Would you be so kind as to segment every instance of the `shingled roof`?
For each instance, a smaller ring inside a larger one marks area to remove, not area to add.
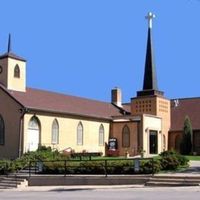
[[[8,58],[11,58],[22,61],[26,62],[27,61],[23,58],[19,56],[18,56],[15,54],[11,52],[7,52],[9,53],[6,53],[2,55],[0,55],[0,59],[6,58],[10,57]]]
[[[27,92],[9,91],[10,95],[11,95],[25,107],[30,109],[37,110],[52,112],[67,114],[82,116],[92,117],[106,119],[111,119],[113,115],[114,116],[118,116],[122,115],[122,113],[120,109],[110,103],[93,100],[79,97],[62,94],[58,93],[35,89],[31,88],[27,88],[26,91]]]
[[[183,126],[185,117],[188,116],[189,116],[190,119],[192,124],[192,128],[195,130],[196,129],[200,129],[200,97],[196,97],[198,98],[190,98],[178,99],[178,101],[175,100],[171,100],[171,131],[183,130]],[[174,102],[176,101],[176,103]]]

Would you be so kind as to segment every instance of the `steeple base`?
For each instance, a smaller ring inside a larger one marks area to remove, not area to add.
[[[164,96],[164,92],[156,90],[141,90],[143,91],[138,91],[137,93],[137,97],[146,96]]]

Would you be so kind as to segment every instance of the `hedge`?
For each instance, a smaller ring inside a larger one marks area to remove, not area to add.
[[[176,170],[181,167],[187,167],[189,160],[185,157],[181,155],[174,151],[165,151],[161,153],[159,159],[150,159],[140,160],[140,171],[135,173],[134,164],[134,159],[104,160],[103,159],[87,161],[85,160],[81,161],[75,160],[71,160],[67,157],[57,151],[52,151],[51,148],[42,147],[38,151],[34,152],[30,152],[25,154],[19,159],[13,161],[7,160],[0,160],[0,174],[7,174],[7,173],[19,171],[19,170],[29,166],[30,161],[34,167],[38,162],[42,163],[42,173],[47,174],[96,174],[129,174],[140,173],[142,174],[157,173],[162,170]]]

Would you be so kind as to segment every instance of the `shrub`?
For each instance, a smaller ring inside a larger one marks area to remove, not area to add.
[[[129,174],[134,173],[134,169],[132,168],[134,168],[133,161],[125,160],[115,161],[117,160],[109,160],[111,161],[107,161],[107,172],[110,174]]]
[[[176,170],[179,166],[179,162],[177,157],[173,155],[169,155],[171,156],[165,156],[161,158],[161,165],[163,170]]]
[[[27,163],[27,162],[29,163],[30,161],[45,160],[45,161],[50,160],[62,160],[66,158],[66,156],[65,155],[58,152],[57,150],[53,151],[51,148],[51,147],[40,146],[37,151],[32,152],[28,152],[23,155],[20,159],[22,161]]]
[[[105,172],[104,163],[101,161],[96,162],[92,161],[87,161],[80,163],[80,168],[82,171],[82,173],[89,174],[104,174]]]
[[[48,146],[49,147],[45,146],[39,146],[37,150],[37,152],[45,151],[48,152],[52,152],[52,148]]]
[[[65,160],[66,158],[66,156],[58,152],[57,150],[55,151],[52,150],[51,147],[40,146],[37,151],[25,153],[22,157],[17,159],[13,161],[7,160],[0,160],[0,174],[6,174],[11,172],[18,171],[30,165],[30,162],[32,162],[32,165],[35,165],[35,162],[39,160],[45,161],[58,160]],[[52,167],[48,170],[50,171],[54,168]],[[53,167],[56,168],[56,167],[57,166]]]
[[[0,175],[4,175],[13,171],[14,170],[13,167],[12,162],[9,160],[0,160]]]
[[[129,174],[134,173],[134,168],[133,161],[128,160],[116,161],[111,160],[107,160],[107,168],[105,165],[105,161],[101,160],[97,160],[99,161],[67,161],[66,164],[66,170],[65,167],[65,163],[62,161],[58,161],[54,162],[54,161],[43,162],[43,173],[61,173],[88,174],[105,174],[106,172],[109,174]]]
[[[145,174],[154,173],[158,173],[161,169],[161,165],[159,160],[149,160],[141,162],[140,171],[140,172]]]
[[[189,159],[186,157],[182,155],[178,154],[177,156],[181,167],[182,165],[183,167],[186,166],[184,167],[189,166],[188,162],[189,164]]]
[[[175,170],[179,168],[180,167],[187,166],[189,161],[187,158],[179,154],[175,151],[171,150],[172,151],[165,151],[160,154],[161,158],[160,160],[162,169],[165,170]]]
[[[43,169],[42,173],[51,174],[63,174],[65,170],[64,162],[62,161],[58,161],[54,162],[50,161],[45,162],[44,160],[43,165]]]

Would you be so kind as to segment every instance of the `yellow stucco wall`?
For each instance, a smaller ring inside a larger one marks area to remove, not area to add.
[[[18,91],[22,91],[24,92],[26,88],[26,84],[25,86],[26,80],[26,63],[23,61],[16,60],[11,58],[8,58],[8,67],[9,65],[8,72],[8,84],[7,88],[9,89],[13,89]],[[20,69],[20,78],[15,78],[14,75],[14,69],[16,65],[17,64],[18,64]]]
[[[162,137],[164,136],[165,138],[165,142],[164,144],[164,139],[162,138],[162,150],[167,150],[168,148],[168,133],[170,128],[171,118],[171,114],[170,116],[171,111],[170,104],[170,100],[166,99],[165,97],[159,96],[142,96],[140,97],[132,98],[131,105],[131,112],[133,115],[136,114],[140,115],[147,114],[153,115],[161,118],[162,119],[161,126]]]
[[[41,145],[50,146],[59,150],[60,151],[69,147],[70,147],[76,151],[74,152],[81,152],[85,150],[89,152],[101,152],[105,155],[105,145],[100,147],[99,142],[99,129],[101,124],[103,125],[104,129],[104,138],[105,142],[109,142],[108,141],[110,126],[109,122],[101,121],[102,120],[97,121],[93,120],[81,119],[67,117],[59,116],[51,116],[38,114],[34,115],[37,117],[40,122],[41,126],[40,138],[40,143]],[[55,118],[58,122],[59,126],[59,144],[55,145],[51,145],[51,134],[52,124]],[[26,114],[24,118],[24,152],[26,152],[27,148],[27,140],[28,124],[33,114]],[[83,145],[77,145],[77,127],[79,123],[80,122],[81,122],[83,126]]]
[[[157,116],[161,117],[162,119],[162,134],[165,135],[165,144],[163,144],[164,149],[167,150],[168,148],[168,134],[170,129],[171,123],[171,113],[170,100],[164,98],[158,97],[157,98]]]
[[[156,98],[153,96],[141,96],[143,97],[138,97],[132,98],[131,103],[131,113],[134,115],[147,114],[156,115]]]
[[[157,131],[158,135],[157,140],[158,138],[158,154],[162,152],[163,150],[162,145],[163,147],[162,140],[162,131],[161,133],[162,127],[162,119],[158,117],[154,116],[147,115],[143,115],[143,131],[142,129],[143,137],[143,150],[145,151],[145,155],[149,155],[150,154],[149,149],[149,145],[150,141],[149,140],[150,137],[149,136],[151,130]]]

